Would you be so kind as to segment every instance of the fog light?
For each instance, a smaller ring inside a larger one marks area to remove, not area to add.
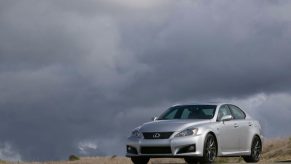
[[[137,149],[131,146],[128,146],[127,144],[127,153],[134,154],[138,154],[137,151]]]
[[[181,148],[180,148],[178,152],[177,153],[177,154],[188,153],[195,152],[196,150],[196,145],[194,144],[192,145],[185,146]]]
[[[191,152],[195,150],[195,147],[193,145],[188,147],[188,151]]]

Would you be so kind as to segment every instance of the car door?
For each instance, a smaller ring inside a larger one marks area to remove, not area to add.
[[[236,120],[237,125],[237,129],[239,130],[238,134],[239,140],[239,144],[238,151],[247,151],[249,148],[249,142],[248,144],[249,139],[248,136],[249,138],[250,129],[252,125],[252,122],[250,120],[246,120],[246,115],[241,109],[236,106],[232,105],[228,105],[234,118],[234,120]]]
[[[233,119],[234,120],[224,121],[220,121],[221,118],[226,115],[232,115],[232,114],[228,106],[226,105],[222,105],[219,109],[218,113],[217,120],[219,123],[218,130],[219,128],[219,136],[218,138],[221,151],[224,155],[231,154],[231,152],[237,151],[237,150],[239,147],[239,130],[237,127],[237,120]]]

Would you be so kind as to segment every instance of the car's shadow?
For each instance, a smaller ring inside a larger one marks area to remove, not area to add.
[[[187,164],[185,163],[181,163],[183,162],[177,163],[171,163],[157,162],[151,162],[151,164]],[[291,160],[287,160],[283,161],[279,161],[271,162],[269,163],[291,163]],[[267,163],[269,162],[265,162],[263,163]],[[218,162],[217,163],[221,163],[219,162]],[[215,163],[217,162],[213,162]],[[233,163],[232,161],[231,163]]]
[[[153,162],[150,164],[188,164],[186,163],[171,163],[157,162]],[[286,160],[288,161],[283,161],[269,162],[271,163],[291,163],[291,160]],[[228,163],[232,163],[234,162],[230,162]],[[219,163],[221,162],[216,162]],[[267,163],[268,163],[268,162],[264,162]],[[215,163],[215,162],[214,161],[214,163]]]
[[[171,163],[157,162],[151,162],[151,164],[187,164],[185,163]]]
[[[291,160],[285,160],[283,161],[276,161],[279,163],[291,163]]]

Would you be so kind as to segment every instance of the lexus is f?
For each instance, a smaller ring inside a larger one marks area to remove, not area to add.
[[[258,121],[254,119],[248,114],[236,105],[225,103],[210,103],[205,104],[188,104],[172,106],[159,116],[154,118],[153,121],[145,123],[142,125],[134,129],[128,138],[126,149],[126,156],[131,158],[132,162],[135,164],[146,164],[152,158],[168,157],[173,158],[183,158],[188,163],[213,163],[216,157],[228,157],[241,156],[247,162],[258,162],[262,151],[262,147],[263,137],[261,127]]]

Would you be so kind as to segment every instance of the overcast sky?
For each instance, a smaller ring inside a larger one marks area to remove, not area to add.
[[[125,155],[125,141],[131,130],[145,121],[149,121],[152,116],[157,115],[173,104],[184,102],[227,101],[233,102],[249,112],[254,117],[260,120],[267,138],[291,135],[291,1],[243,0],[232,1],[188,0],[66,0],[0,0],[0,159],[17,160],[45,160],[66,159],[70,154],[85,155]]]

